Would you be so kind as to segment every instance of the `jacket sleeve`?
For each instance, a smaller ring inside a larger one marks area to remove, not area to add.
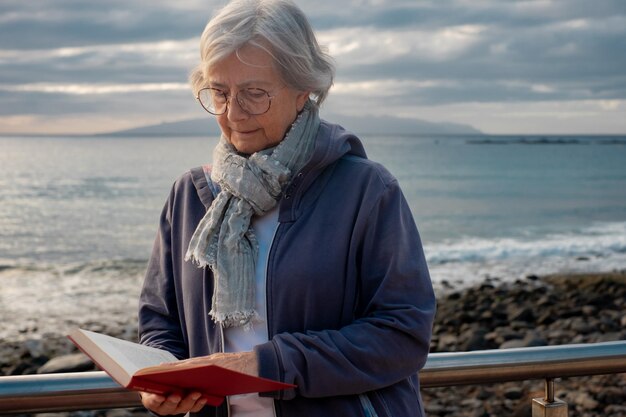
[[[174,270],[172,262],[172,252],[171,215],[175,192],[174,186],[161,214],[158,232],[154,244],[140,296],[139,303],[139,331],[140,343],[169,351],[179,359],[187,358],[189,354],[184,339],[178,311],[174,279]]]
[[[291,399],[298,395],[312,398],[318,397],[357,394],[389,386],[413,375],[423,367],[428,353],[436,302],[419,235],[407,202],[394,178],[370,204],[362,208],[357,216],[354,227],[355,247],[351,252],[358,277],[358,298],[353,322],[339,329],[277,334],[270,341],[255,348],[259,359],[259,375],[297,385],[296,389],[273,393],[276,398]]]

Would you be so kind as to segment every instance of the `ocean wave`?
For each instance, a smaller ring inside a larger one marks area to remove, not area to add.
[[[605,257],[613,255],[626,253],[626,222],[595,224],[579,230],[563,233],[548,234],[542,237],[526,238],[522,237],[486,238],[467,237],[456,241],[448,241],[426,245],[425,249],[428,263],[437,264],[469,262],[482,262],[505,261],[515,259],[562,257],[570,258],[593,257]]]
[[[7,260],[0,261],[0,274],[9,274],[30,273],[34,272],[43,273],[52,273],[66,275],[107,273],[124,274],[134,274],[145,271],[147,260],[143,259],[138,259],[124,258],[122,259],[110,259],[94,260],[83,262],[56,263],[46,262],[30,262],[26,261],[18,262]]]
[[[9,340],[18,340],[24,337],[32,337],[31,333],[42,335],[47,333],[64,334],[73,328],[92,323],[105,323],[122,328],[136,320],[139,294],[146,267],[146,260],[126,259],[117,259],[63,264],[23,263],[9,263],[5,262],[0,265],[0,280],[2,291],[0,291],[0,319],[4,324],[0,330],[0,339]]]

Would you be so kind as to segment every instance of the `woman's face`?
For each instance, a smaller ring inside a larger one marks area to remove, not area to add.
[[[276,145],[283,139],[286,132],[304,106],[309,96],[309,92],[297,91],[286,86],[274,67],[273,58],[262,49],[254,46],[247,45],[239,49],[238,54],[233,53],[210,68],[208,75],[208,86],[222,90],[230,99],[227,110],[224,114],[216,116],[219,125],[226,139],[241,153],[250,154]],[[270,109],[266,113],[259,115],[250,115],[242,109],[235,98],[236,94],[241,90],[246,88],[257,88],[265,90],[272,96]]]

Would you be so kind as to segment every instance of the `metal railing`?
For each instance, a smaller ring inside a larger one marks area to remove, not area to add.
[[[564,415],[562,402],[554,398],[554,378],[619,373],[626,373],[626,341],[591,344],[583,344],[462,352],[438,353],[430,354],[424,368],[420,373],[420,381],[423,388],[542,379],[546,381],[546,394],[543,399],[533,399],[533,415],[549,416]],[[13,376],[0,377],[0,414],[29,413],[124,408],[141,406],[138,394],[124,389],[112,380],[103,372],[75,373]],[[551,407],[561,405],[558,412],[551,412]]]

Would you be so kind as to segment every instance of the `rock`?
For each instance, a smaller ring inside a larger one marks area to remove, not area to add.
[[[494,343],[490,343],[486,338],[487,330],[483,328],[477,329],[469,329],[462,335],[461,340],[465,341],[459,344],[459,350],[464,351],[484,350],[496,348],[498,346]]]
[[[544,337],[537,333],[533,332],[528,335],[528,336],[524,338],[526,345],[525,347],[533,347],[544,346],[549,345],[547,341]]]
[[[605,404],[626,404],[626,390],[622,389],[618,387],[612,387],[603,387],[597,395],[597,400]]]
[[[524,394],[524,390],[519,387],[511,387],[504,390],[504,397],[511,400],[517,400],[522,398]]]
[[[524,331],[528,329],[531,329],[535,327],[534,323],[530,322],[522,321],[517,320],[519,321],[514,321],[510,322],[510,327],[515,330],[518,331]]]
[[[461,404],[462,408],[467,409],[471,409],[476,410],[482,407],[483,403],[483,402],[478,399],[474,398],[466,398],[461,401]]]
[[[544,346],[548,344],[545,338],[535,332],[530,332],[522,339],[515,339],[509,340],[501,344],[499,348],[501,349],[514,348],[521,348],[539,346]]]
[[[573,299],[575,300],[567,301],[565,306],[562,307],[564,307],[559,313],[560,318],[565,318],[578,317],[582,315],[582,308],[580,307],[575,306],[575,303],[579,300]],[[574,303],[574,306],[568,306],[572,304],[570,303]]]
[[[443,416],[447,415],[447,411],[448,411],[443,405],[439,404],[426,404],[425,407],[426,414],[429,415]]]
[[[591,397],[587,392],[583,392],[578,394],[573,398],[573,402],[581,407],[586,410],[593,410],[597,408],[599,404],[596,400]]]
[[[556,320],[552,312],[548,311],[549,312],[544,312],[537,318],[536,323],[540,325],[548,325],[554,323]]]
[[[570,328],[573,331],[580,334],[588,334],[592,332],[598,325],[594,325],[593,321],[587,321],[590,319],[584,319],[581,317],[576,317],[571,321]]]
[[[75,354],[65,355],[53,358],[38,369],[37,373],[42,374],[53,373],[76,372],[80,372],[94,369],[94,364],[88,357],[81,353],[77,353]]]
[[[477,399],[483,401],[488,399],[492,397],[492,394],[487,390],[483,388],[479,390],[476,396]]]
[[[35,339],[29,339],[24,342],[24,346],[32,358],[38,358],[44,356],[44,350],[45,352],[44,344],[41,340]]]
[[[610,404],[611,405],[607,405],[604,411],[604,415],[607,416],[626,416],[626,405]]]
[[[593,338],[592,342],[595,343],[607,342],[623,340],[626,339],[620,332],[613,332],[609,333],[599,334]]]
[[[593,297],[588,301],[588,304],[598,307],[606,308],[614,306],[613,301],[613,295],[611,294],[601,294]]]
[[[582,313],[587,316],[593,316],[597,313],[598,309],[596,306],[590,305],[586,305],[582,307]]]
[[[514,340],[510,340],[503,343],[499,346],[499,349],[503,349],[520,348],[525,347],[525,341],[522,339],[512,339]]]
[[[117,409],[113,410],[109,410],[106,415],[108,416],[106,417],[130,417],[134,416],[134,415],[131,410],[123,409]]]
[[[10,367],[6,371],[6,375],[30,375],[36,373],[37,367],[31,363],[27,362],[22,362]]]
[[[454,335],[450,334],[444,334],[439,337],[439,339],[437,347],[437,351],[442,352],[454,350],[456,349],[453,349],[456,344],[458,338]]]

